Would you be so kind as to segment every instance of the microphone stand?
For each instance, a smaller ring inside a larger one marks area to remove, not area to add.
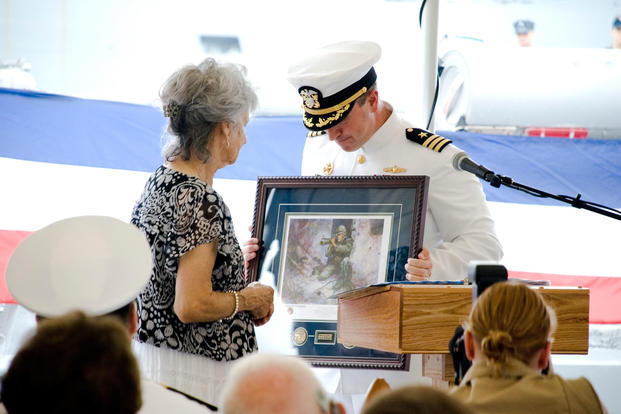
[[[564,195],[554,195],[535,188],[530,187],[516,182],[508,176],[501,176],[491,171],[485,174],[482,178],[484,181],[489,182],[491,186],[498,188],[502,185],[521,191],[538,198],[550,198],[569,204],[573,207],[580,209],[584,209],[619,220],[621,220],[621,213],[617,210],[607,206],[587,201],[581,199],[581,194],[579,193],[576,197],[572,197]]]

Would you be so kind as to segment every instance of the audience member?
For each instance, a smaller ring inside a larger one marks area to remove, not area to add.
[[[518,20],[513,23],[519,47],[530,47],[534,46],[535,36],[535,25],[533,21],[527,20]]]
[[[473,414],[471,410],[442,391],[426,386],[407,386],[391,390],[383,393],[363,407],[362,414],[455,414]]]
[[[142,405],[139,368],[130,346],[130,339],[119,321],[111,317],[88,317],[82,312],[76,311],[63,316],[42,321],[38,326],[35,335],[24,344],[15,356],[2,380],[1,399],[9,414],[61,413],[118,414],[132,414],[137,412]]]
[[[232,361],[258,349],[254,327],[267,323],[273,312],[273,288],[259,283],[250,283],[245,276],[245,260],[235,234],[230,210],[213,186],[215,171],[235,162],[246,140],[245,129],[258,98],[246,79],[244,69],[234,64],[221,64],[208,57],[198,65],[185,66],[171,75],[160,92],[164,115],[168,118],[169,142],[163,152],[164,163],[151,176],[133,210],[131,222],[143,231],[151,246],[153,258],[151,278],[138,297],[139,323],[137,335],[139,360],[146,374],[153,380],[166,383],[204,399],[213,400],[218,394]]]
[[[263,353],[246,356],[234,365],[226,381],[219,405],[226,414],[345,414],[343,405],[332,400],[317,379],[308,365],[302,360],[296,357]]]
[[[149,278],[151,269],[151,253],[145,237],[135,226],[110,217],[98,216],[83,216],[58,221],[30,235],[14,251],[7,266],[6,277],[7,286],[18,303],[36,313],[38,319],[52,319],[72,310],[81,310],[92,316],[108,314],[120,320],[125,328],[125,336],[129,338],[136,332],[137,322],[136,297]],[[189,414],[207,412],[206,403],[200,404],[150,381],[142,380],[142,413],[160,413],[181,412]]]
[[[552,336],[556,325],[554,313],[536,291],[524,284],[512,282],[498,282],[489,287],[477,300],[464,327],[466,355],[473,363],[459,386],[452,390],[452,396],[467,403],[479,413],[557,413],[561,412],[600,413],[605,412],[598,397],[589,381],[584,378],[566,380],[555,374],[542,375],[542,371],[549,365]]]
[[[612,40],[612,44],[611,48],[614,49],[621,49],[621,16],[617,16],[614,20],[612,25],[611,34]]]

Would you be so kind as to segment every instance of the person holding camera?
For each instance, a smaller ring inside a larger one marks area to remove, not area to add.
[[[469,405],[480,414],[501,412],[506,414],[530,412],[545,413],[607,413],[589,381],[585,378],[566,380],[552,373],[541,374],[549,366],[551,343],[556,324],[555,314],[538,293],[524,284],[512,282],[498,282],[487,288],[476,301],[465,325],[465,351],[472,364],[459,386],[452,390],[452,396]]]

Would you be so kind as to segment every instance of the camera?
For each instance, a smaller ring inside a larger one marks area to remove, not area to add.
[[[468,267],[468,279],[472,287],[472,300],[473,306],[478,297],[490,286],[496,282],[507,281],[508,277],[507,269],[502,265],[495,262],[483,261],[470,261]],[[455,386],[459,384],[465,375],[471,364],[466,355],[464,343],[464,331],[462,326],[458,326],[455,331],[454,335],[449,342],[449,351],[452,357],[455,374],[454,378]]]
[[[507,281],[508,277],[507,269],[502,265],[495,262],[485,261],[470,261],[468,267],[468,278],[469,282],[472,286],[472,300],[473,304],[483,291],[493,284],[500,281]]]

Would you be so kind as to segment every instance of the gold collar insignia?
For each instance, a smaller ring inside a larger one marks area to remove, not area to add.
[[[384,168],[383,171],[389,173],[393,173],[397,174],[398,173],[402,173],[407,171],[407,169],[400,167],[399,167],[396,165],[395,165],[391,167]]]
[[[330,162],[329,162],[325,164],[323,168],[323,173],[326,175],[331,175],[333,172],[334,168],[332,163]]]

